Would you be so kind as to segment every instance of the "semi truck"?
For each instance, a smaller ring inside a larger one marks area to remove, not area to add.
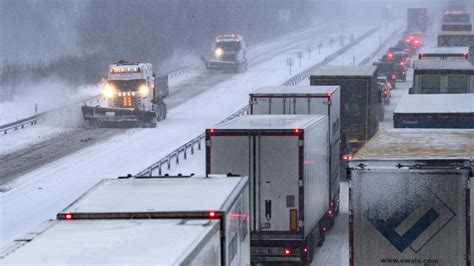
[[[375,133],[378,129],[379,125],[379,120],[383,119],[384,109],[382,95],[377,86],[377,75],[378,71],[376,66],[324,66],[314,71],[310,76],[310,86],[316,86],[329,85],[341,87],[341,133],[347,140],[354,152],[366,143]]]
[[[226,176],[190,177],[176,176],[174,177],[126,177],[115,179],[104,179],[63,210],[57,214],[57,220],[38,234],[34,231],[26,237],[15,241],[14,246],[2,255],[3,259],[0,263],[22,263],[67,264],[71,263],[84,264],[143,264],[166,265],[250,265],[249,191],[248,177]]]
[[[415,60],[414,65],[414,72],[413,87],[409,90],[410,94],[444,94],[467,93],[474,93],[474,66],[469,61],[461,60]]]
[[[327,223],[331,215],[329,205],[329,133],[327,116],[315,115],[249,115],[219,125],[206,131],[206,174],[225,174],[230,173],[250,176],[250,218],[251,240],[251,261],[255,264],[287,263],[293,265],[310,263],[315,253],[316,246],[323,243]]]
[[[441,31],[472,31],[472,25],[470,21],[470,13],[463,8],[459,8],[453,7],[455,8],[449,8],[445,10],[443,16],[441,26]]]
[[[105,98],[107,107],[95,106],[90,106],[86,104],[81,107],[84,120],[87,126],[98,127],[115,127],[119,128],[136,127],[156,127],[157,122],[166,118],[167,108],[163,100],[169,93],[167,77],[155,79],[155,74],[153,73],[152,64],[148,63],[132,63],[121,59],[119,62],[110,65],[106,80],[103,85],[101,93]]]
[[[401,99],[395,110],[393,115],[394,121],[394,128],[474,128],[474,94],[441,94],[419,95],[414,94],[412,95],[404,95]]]
[[[428,25],[429,20],[427,12],[427,8],[408,8],[407,11],[407,32],[419,32],[426,33]]]
[[[352,152],[346,142],[341,145],[340,122],[340,86],[265,86],[257,89],[249,94],[249,114],[254,115],[328,115],[328,122],[330,145],[330,169],[329,176],[331,176],[329,198],[331,213],[337,214],[339,205],[339,184],[341,169],[346,169],[347,159],[352,156]],[[346,159],[341,161],[342,157]]]
[[[453,32],[443,31],[438,34],[438,47],[469,47],[469,56],[471,63],[474,63],[474,32],[470,31],[465,31]]]
[[[474,138],[474,130],[438,129],[394,129],[378,132],[354,157],[350,162],[349,217],[350,266],[410,264],[414,265],[470,265],[470,190],[469,179],[473,176]]]
[[[235,72],[243,72],[247,70],[246,45],[243,36],[236,34],[221,34],[216,37],[215,41],[212,45],[210,54],[206,57],[201,57],[207,69],[231,69]]]
[[[469,60],[469,47],[425,47],[418,53],[418,60],[429,60],[433,59],[444,60]]]

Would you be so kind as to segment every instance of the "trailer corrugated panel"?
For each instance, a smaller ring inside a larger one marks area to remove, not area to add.
[[[385,265],[408,264],[441,265],[470,265],[470,178],[473,174],[474,140],[474,130],[432,129],[400,129],[380,132],[366,145],[359,151],[350,163],[351,171],[350,196],[350,265]]]

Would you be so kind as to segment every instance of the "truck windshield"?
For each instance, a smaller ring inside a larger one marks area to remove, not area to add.
[[[237,41],[230,41],[228,42],[220,42],[216,43],[216,48],[220,48],[224,50],[225,51],[237,51],[241,49],[241,43]]]
[[[115,90],[123,92],[134,91],[138,91],[141,85],[145,85],[146,81],[143,79],[136,79],[132,80],[109,80],[107,83],[112,86]]]

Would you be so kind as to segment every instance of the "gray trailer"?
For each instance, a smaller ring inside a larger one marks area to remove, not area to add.
[[[316,246],[322,243],[329,210],[329,134],[327,116],[309,115],[253,115],[242,117],[217,126],[216,128],[206,130],[206,174],[225,174],[230,173],[250,176],[250,199],[251,259],[253,263],[275,263],[280,262],[296,264],[310,262],[313,258]]]
[[[341,133],[348,141],[352,149],[356,150],[365,144],[375,133],[378,129],[379,125],[379,120],[383,120],[384,109],[382,95],[377,86],[377,66],[324,66],[317,69],[310,77],[310,84],[314,86],[329,85],[341,87]]]
[[[467,61],[463,60],[415,60],[414,65],[414,71],[413,86],[410,90],[410,94],[445,94],[468,93],[474,93],[474,65]]]
[[[249,94],[249,113],[253,115],[263,115],[267,114],[276,115],[286,114],[295,115],[328,115],[328,126],[330,133],[330,169],[331,183],[330,206],[331,213],[337,214],[339,205],[339,191],[340,169],[346,169],[341,167],[341,153],[347,156],[353,154],[345,150],[345,144],[341,148],[340,127],[340,86],[269,86],[262,87]]]
[[[474,128],[474,94],[445,94],[417,95],[404,95],[401,99],[393,114],[394,120],[394,128]]]
[[[470,51],[469,55],[471,63],[474,63],[474,32],[470,31],[443,31],[438,34],[438,47],[469,47]]]
[[[350,266],[409,264],[414,265],[470,265],[470,195],[469,180],[473,173],[474,141],[474,130],[432,129],[397,129],[380,132],[358,152],[350,163],[350,213],[349,224]]]
[[[36,233],[27,238],[15,241],[19,248],[14,248],[4,256],[6,262],[17,263],[34,261],[49,264],[71,263],[70,256],[75,258],[74,263],[85,264],[90,262],[99,263],[125,264],[129,263],[163,265],[250,265],[249,196],[249,183],[247,177],[139,177],[133,178],[107,179],[103,180],[58,214],[52,226],[38,236],[39,241],[35,241]]]

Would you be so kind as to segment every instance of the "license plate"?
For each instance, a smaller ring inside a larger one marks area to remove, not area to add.
[[[272,248],[256,247],[252,247],[251,250],[251,255],[257,256],[268,255],[281,255],[282,253],[282,248]]]

